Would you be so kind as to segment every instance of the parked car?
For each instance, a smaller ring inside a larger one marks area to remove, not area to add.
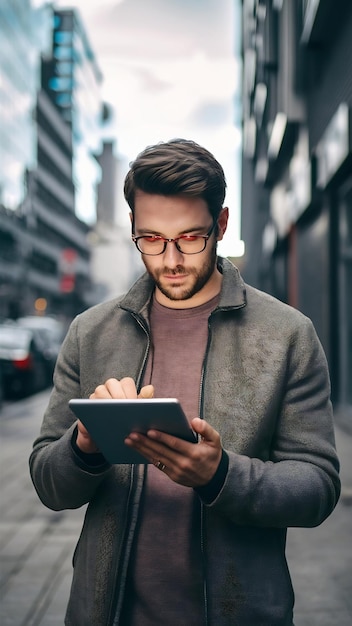
[[[5,323],[0,326],[0,369],[2,373],[3,389],[5,397],[21,397],[43,389],[50,384],[53,368],[53,358],[47,351],[46,343],[37,331],[20,327],[17,323]]]
[[[23,328],[32,330],[41,335],[48,359],[52,359],[52,370],[54,369],[55,363],[63,340],[65,335],[65,328],[63,323],[54,317],[46,316],[25,316],[17,319],[16,323]]]
[[[4,397],[4,387],[2,369],[2,365],[0,360],[0,410],[2,409]]]

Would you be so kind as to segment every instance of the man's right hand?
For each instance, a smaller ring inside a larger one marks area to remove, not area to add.
[[[138,396],[134,380],[129,377],[119,380],[112,378],[108,379],[105,384],[99,385],[89,397],[91,399],[123,399],[152,398],[154,393],[154,389],[152,385],[143,386]],[[99,450],[83,424],[79,419],[77,425],[78,429],[76,443],[82,452],[87,453],[94,453],[99,452]]]

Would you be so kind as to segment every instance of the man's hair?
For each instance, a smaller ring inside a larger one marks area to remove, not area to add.
[[[130,169],[125,179],[124,194],[134,217],[135,199],[136,191],[140,190],[146,193],[170,196],[182,195],[197,198],[202,198],[207,204],[209,210],[215,223],[221,211],[225,197],[226,183],[224,172],[220,164],[210,152],[193,141],[179,138],[149,146],[143,150],[130,165]]]

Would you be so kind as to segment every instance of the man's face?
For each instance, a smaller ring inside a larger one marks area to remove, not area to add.
[[[216,235],[217,229],[215,228],[208,241],[205,249],[200,253],[191,255],[183,254],[177,249],[175,244],[171,242],[167,244],[165,252],[155,256],[142,255],[142,259],[147,270],[155,282],[157,300],[168,307],[181,308],[196,306],[216,295],[220,288],[221,277],[216,267],[216,240],[222,238],[223,231],[220,224],[218,237]],[[200,198],[190,198],[182,196],[173,196],[169,197],[137,191],[135,202],[135,214],[134,227],[136,236],[147,235],[157,235],[167,238],[175,238],[181,235],[189,234],[196,235],[206,235],[213,225],[212,217],[204,200]]]

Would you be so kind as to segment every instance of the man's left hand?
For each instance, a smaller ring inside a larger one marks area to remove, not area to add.
[[[222,447],[219,433],[210,426],[204,419],[194,418],[191,422],[191,427],[199,436],[199,443],[193,444],[168,434],[155,430],[149,430],[146,435],[133,432],[125,440],[126,445],[132,447],[141,454],[150,462],[157,466],[175,482],[193,488],[205,485],[212,479],[219,465],[222,454]]]

